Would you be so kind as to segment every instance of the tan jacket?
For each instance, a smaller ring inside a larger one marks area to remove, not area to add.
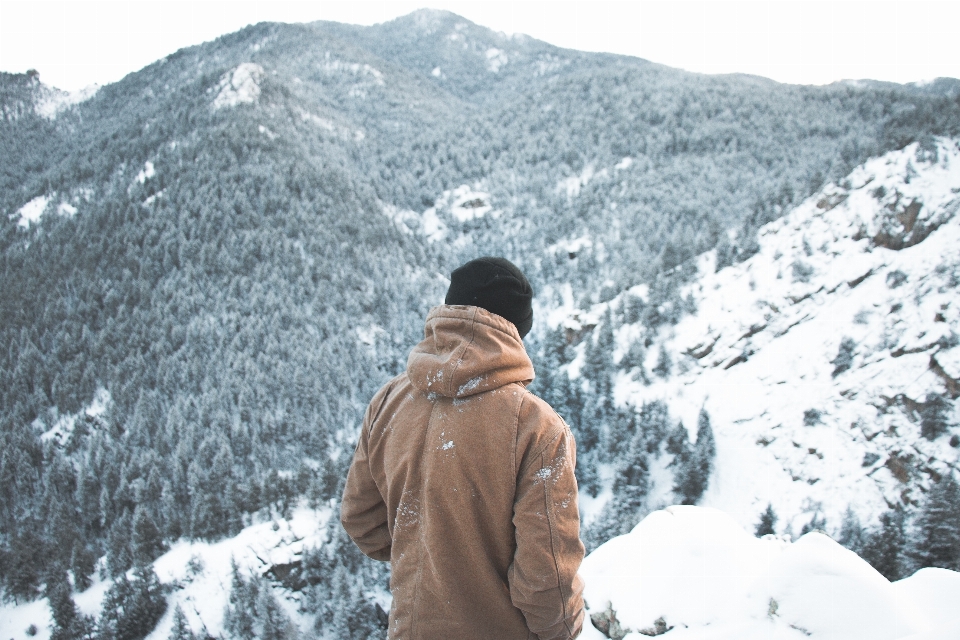
[[[577,637],[583,623],[582,579],[576,574],[585,550],[580,540],[574,441],[568,427],[549,406],[524,388],[535,374],[515,326],[502,317],[473,306],[439,306],[428,314],[424,340],[411,352],[406,372],[386,384],[370,402],[343,496],[341,515],[343,526],[363,552],[373,558],[392,562],[390,639],[445,640],[551,640]]]

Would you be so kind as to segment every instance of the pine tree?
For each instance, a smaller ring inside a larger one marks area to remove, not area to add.
[[[915,523],[915,536],[910,555],[920,568],[927,567],[938,567],[960,572],[960,486],[952,474],[948,473],[936,484],[930,490]]]
[[[822,516],[817,510],[813,515],[810,521],[802,526],[800,534],[801,536],[811,532],[822,532],[826,531],[826,521],[824,516]]]
[[[858,517],[849,505],[844,514],[838,541],[841,545],[859,555],[862,553],[864,541],[864,532]]]
[[[672,361],[668,352],[662,343],[659,348],[657,361],[652,371],[661,378],[665,379],[670,376],[672,368]]]
[[[879,572],[889,580],[894,581],[903,577],[903,553],[905,540],[903,513],[896,508],[883,513],[880,517],[881,529],[872,532],[867,536],[861,556]]]
[[[698,422],[697,439],[695,445],[698,457],[698,461],[701,467],[701,472],[706,480],[712,473],[714,461],[716,457],[716,443],[709,415],[705,409],[702,407],[698,417]]]
[[[775,534],[775,528],[778,518],[771,504],[768,503],[766,510],[761,515],[760,520],[755,529],[755,536],[759,538],[765,535],[771,535]]]
[[[166,611],[167,602],[157,576],[151,567],[136,567],[132,581],[124,573],[115,578],[113,586],[108,590],[104,598],[99,624],[100,640],[141,640],[149,634]]]
[[[224,628],[230,637],[239,640],[286,640],[296,637],[296,630],[289,618],[277,602],[271,591],[269,584],[265,579],[255,576],[248,580],[243,578],[236,563],[232,560],[231,591],[224,615]]]
[[[707,412],[702,408],[698,418],[697,442],[691,447],[686,437],[686,430],[679,425],[676,433],[668,445],[668,449],[678,449],[673,462],[675,469],[674,475],[675,481],[674,491],[681,496],[683,504],[695,504],[702,496],[708,486],[716,451],[715,441]]]
[[[681,456],[689,449],[690,445],[688,432],[681,421],[678,421],[674,429],[671,429],[667,437],[666,449],[668,453],[674,454],[675,458],[675,462],[677,462],[677,456]]]
[[[928,393],[926,398],[920,409],[921,421],[921,435],[929,440],[934,440],[945,432],[949,426],[950,422],[949,417],[952,410],[951,403],[940,394],[936,393]]]
[[[132,537],[131,541],[133,561],[138,565],[148,564],[161,555],[167,549],[159,530],[148,512],[142,505],[138,505],[134,513]]]
[[[575,471],[579,489],[592,497],[596,497],[600,491],[600,479],[598,471],[599,462],[597,458],[597,449],[586,452],[578,458]]]
[[[169,640],[198,640],[197,636],[192,630],[187,621],[182,609],[179,604],[175,607],[173,625]]]

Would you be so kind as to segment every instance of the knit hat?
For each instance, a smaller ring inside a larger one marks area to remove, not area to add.
[[[477,306],[501,316],[514,324],[522,338],[528,333],[532,325],[533,313],[531,303],[533,292],[531,285],[519,269],[509,261],[500,257],[481,257],[466,263],[452,272],[450,286],[446,295],[445,304],[452,305],[468,305]]]

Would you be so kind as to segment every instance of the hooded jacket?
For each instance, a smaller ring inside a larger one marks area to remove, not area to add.
[[[577,637],[583,624],[582,579],[576,574],[584,554],[579,532],[574,440],[568,426],[548,405],[525,389],[535,374],[514,324],[479,307],[443,305],[428,313],[424,340],[410,353],[406,373],[394,378],[376,394],[369,405],[343,496],[340,521],[364,554],[391,563],[392,604],[389,622],[390,639],[443,640],[559,640]]]

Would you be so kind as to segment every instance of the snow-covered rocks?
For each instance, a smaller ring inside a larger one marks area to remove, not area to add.
[[[232,70],[223,75],[217,87],[218,93],[213,102],[213,109],[219,109],[225,107],[231,107],[243,104],[255,103],[259,98],[261,91],[260,85],[266,74],[264,68],[258,64],[252,63],[242,63]]]
[[[798,638],[893,640],[935,630],[949,624],[949,607],[940,607],[943,598],[960,598],[960,574],[944,570],[923,570],[907,580],[891,584],[864,561],[823,534],[810,532],[793,544],[772,536],[757,539],[742,529],[730,516],[714,509],[689,506],[676,506],[652,513],[630,533],[608,541],[585,559],[581,572],[585,580],[588,614],[602,627],[610,625],[614,616],[621,633],[607,633],[606,637],[633,639],[670,632],[668,637],[680,640],[691,638],[741,639]],[[587,621],[582,638],[586,640],[601,640],[606,636]],[[931,604],[928,592],[940,593]]]

